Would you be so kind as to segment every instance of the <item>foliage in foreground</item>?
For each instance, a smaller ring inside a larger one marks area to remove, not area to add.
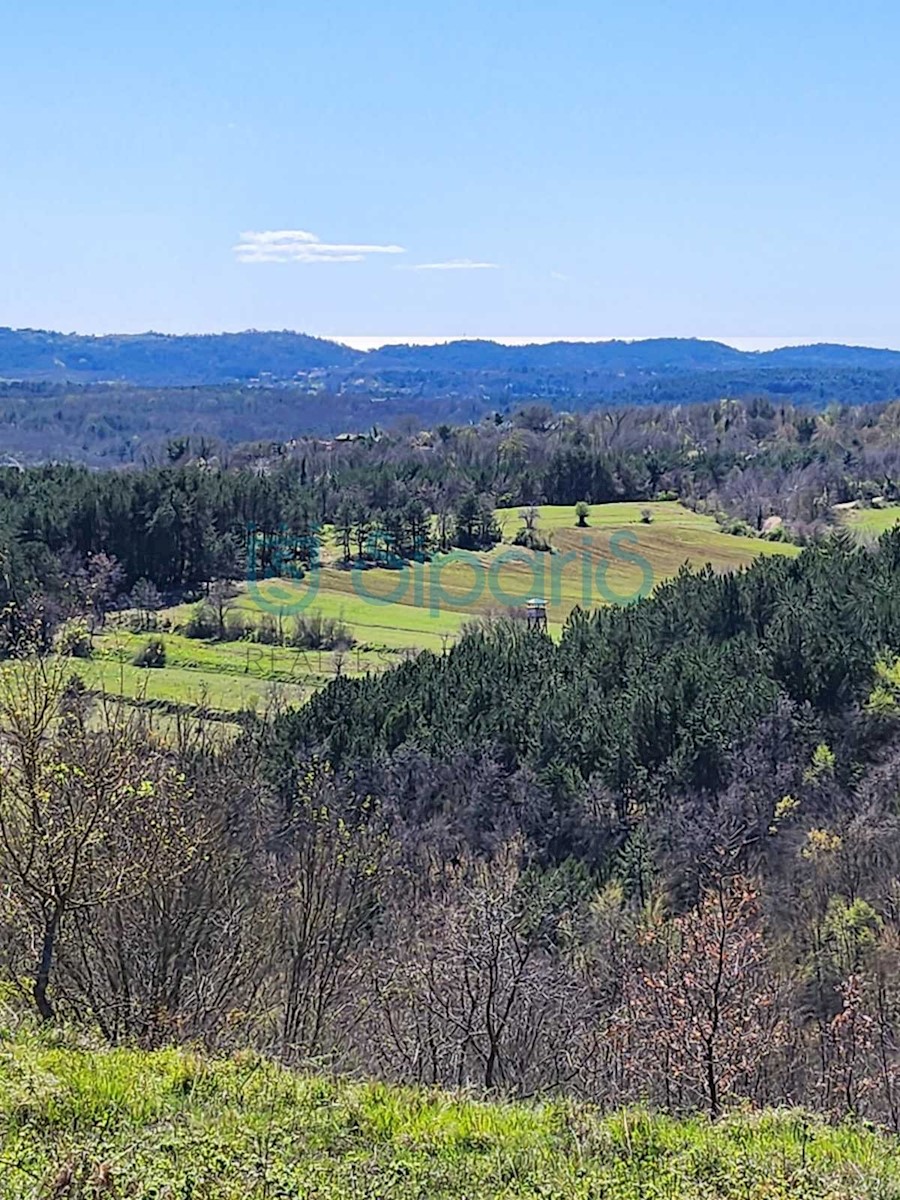
[[[552,1197],[633,1200],[656,1197],[696,1198],[878,1200],[900,1196],[900,1161],[895,1140],[858,1126],[829,1127],[798,1111],[734,1115],[713,1123],[699,1117],[685,1122],[632,1110],[604,1118],[592,1109],[562,1102],[537,1105],[485,1104],[446,1094],[297,1076],[250,1055],[215,1061],[178,1051],[97,1050],[47,1039],[19,1038],[0,1046],[0,1194],[4,1197],[154,1197],[181,1200],[281,1197],[357,1198]]]

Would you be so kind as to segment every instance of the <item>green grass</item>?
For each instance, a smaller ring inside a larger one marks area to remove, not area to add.
[[[123,697],[129,701],[154,702],[179,706],[204,708],[226,713],[262,707],[275,686],[289,701],[300,702],[309,692],[303,686],[266,683],[252,677],[239,677],[213,669],[204,671],[168,665],[161,669],[144,669],[110,658],[99,658],[92,661],[72,660],[72,673],[80,676],[88,689]]]
[[[131,663],[136,652],[151,635],[111,628],[94,639],[94,657],[90,660],[71,659],[72,673],[80,676],[87,688],[134,701],[201,708],[226,713],[262,709],[276,696],[280,703],[297,704],[333,679],[339,666],[331,651],[306,651],[249,642],[209,642],[166,631],[161,635],[166,651],[166,665],[161,668],[140,668]],[[358,675],[400,663],[404,652],[358,646],[347,652],[339,665],[343,674]]]
[[[0,1196],[21,1198],[133,1197],[137,1200],[440,1200],[538,1200],[892,1200],[900,1196],[900,1147],[895,1140],[855,1126],[831,1128],[799,1112],[733,1115],[714,1124],[698,1117],[681,1121],[631,1110],[605,1118],[587,1106],[556,1102],[537,1104],[482,1103],[460,1096],[294,1075],[247,1054],[217,1061],[174,1050],[84,1049],[21,1036],[0,1046]]]
[[[141,671],[141,675],[160,674],[169,669],[190,670],[201,673],[228,674],[259,683],[275,682],[304,687],[319,687],[334,673],[334,652],[305,650],[246,641],[219,642],[188,638],[180,634],[168,632],[161,635],[166,651],[166,668]],[[95,639],[95,655],[105,660],[128,663],[151,635],[112,629]],[[346,652],[342,666],[349,673],[363,673],[383,665],[383,657],[377,650],[358,646]]]
[[[401,569],[346,570],[335,564],[336,548],[328,541],[322,567],[301,581],[269,580],[247,586],[231,605],[256,623],[267,613],[289,635],[297,615],[317,612],[346,623],[358,643],[340,662],[341,672],[351,675],[384,669],[425,648],[440,654],[472,619],[519,605],[535,594],[547,599],[550,630],[556,636],[572,609],[635,598],[675,575],[684,564],[730,570],[749,564],[759,554],[797,554],[797,547],[723,533],[712,517],[695,514],[676,502],[593,505],[586,529],[577,528],[573,506],[542,506],[538,526],[551,540],[555,553],[535,553],[509,544],[521,524],[517,509],[497,510],[505,542],[485,553],[458,552]],[[275,686],[282,701],[296,705],[333,678],[337,668],[334,655],[242,642],[206,642],[165,631],[166,667],[148,670],[131,666],[132,656],[147,637],[113,629],[97,639],[94,662],[74,664],[87,685],[127,697],[229,712],[264,707]],[[187,621],[192,606],[183,604],[160,615],[176,630]],[[643,510],[651,511],[652,523],[642,522]]]
[[[300,583],[265,581],[236,603],[238,607],[284,615],[286,624],[304,606],[344,620],[363,643],[393,649],[412,647],[437,649],[469,619],[520,604],[537,593],[548,599],[550,623],[560,627],[574,606],[588,607],[635,598],[675,575],[684,564],[730,570],[745,566],[761,555],[796,555],[798,547],[755,538],[741,538],[724,533],[711,516],[699,515],[673,502],[623,503],[593,506],[586,529],[577,529],[573,506],[544,506],[539,509],[539,529],[550,535],[555,553],[537,553],[510,545],[521,523],[517,509],[499,509],[497,515],[505,542],[488,552],[438,555],[430,562],[401,569],[344,570],[329,564]],[[653,515],[650,525],[640,519],[645,509]]]
[[[842,518],[843,522],[860,533],[876,537],[894,527],[900,520],[900,506],[894,505],[882,508],[871,508],[849,509],[845,510]]]
[[[298,584],[287,580],[267,580],[255,585],[235,601],[235,608],[252,613],[268,613],[277,619],[282,613],[285,628],[290,629],[297,614],[317,612],[342,620],[348,625],[359,643],[374,650],[440,649],[443,635],[455,636],[475,609],[455,609],[439,604],[433,609],[435,571],[441,570],[435,563],[415,564],[401,570],[376,569],[351,571],[326,566]]]

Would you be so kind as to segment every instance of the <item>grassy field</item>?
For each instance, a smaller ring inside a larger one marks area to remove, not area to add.
[[[876,537],[894,527],[900,520],[900,506],[895,505],[882,508],[869,508],[849,509],[845,510],[842,520],[850,527],[861,533]]]
[[[538,553],[510,544],[521,524],[517,509],[500,509],[497,514],[504,543],[483,554],[458,551],[401,569],[346,570],[331,564],[301,582],[267,581],[237,602],[239,607],[283,614],[286,622],[298,611],[319,611],[343,618],[362,642],[385,649],[438,648],[471,618],[520,605],[533,595],[547,599],[550,623],[559,628],[576,605],[586,608],[636,599],[675,574],[685,563],[698,568],[709,562],[720,571],[746,566],[760,555],[799,553],[795,546],[753,538],[740,538],[723,533],[712,517],[695,514],[674,501],[647,504],[625,503],[593,506],[587,528],[577,528],[573,507],[545,506],[539,509],[538,529],[550,539],[554,553]],[[650,524],[641,520],[644,511],[652,515]]]
[[[798,1112],[733,1115],[713,1124],[702,1117],[678,1121],[633,1110],[604,1118],[588,1107],[555,1102],[529,1105],[479,1103],[463,1097],[294,1075],[247,1054],[216,1062],[174,1050],[148,1052],[78,1048],[21,1033],[0,1042],[0,1196],[21,1200],[131,1197],[135,1200],[424,1200],[664,1200],[892,1200],[900,1196],[900,1147],[896,1140],[856,1126],[832,1128]]]
[[[298,582],[278,579],[247,584],[230,606],[257,624],[266,616],[288,635],[299,615],[317,613],[341,620],[352,632],[356,645],[344,656],[243,642],[205,642],[178,634],[192,610],[187,604],[163,612],[166,667],[143,670],[130,662],[147,637],[113,627],[95,640],[95,656],[92,662],[73,664],[90,688],[101,688],[132,700],[228,713],[264,708],[276,694],[282,703],[297,704],[340,672],[351,675],[384,669],[425,648],[441,654],[473,619],[519,606],[534,595],[546,599],[551,632],[557,633],[573,608],[625,602],[648,593],[687,563],[696,568],[710,562],[719,571],[747,565],[760,554],[797,554],[796,546],[724,534],[713,518],[696,514],[674,502],[608,504],[592,508],[586,528],[577,528],[573,507],[541,507],[537,527],[551,542],[553,553],[533,552],[510,544],[521,524],[517,509],[498,510],[504,543],[485,553],[455,552],[400,569],[346,569],[335,561],[336,547],[326,542],[324,565]]]

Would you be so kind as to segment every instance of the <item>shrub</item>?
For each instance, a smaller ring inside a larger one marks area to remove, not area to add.
[[[256,629],[247,616],[233,609],[226,614],[224,622],[224,641],[236,641],[251,637]]]
[[[215,613],[210,606],[202,603],[194,608],[181,631],[185,637],[200,639],[208,639],[216,637],[218,630],[218,621]]]
[[[158,628],[159,620],[156,613],[134,609],[127,612],[122,619],[126,628],[135,633],[145,632]]]
[[[263,613],[253,630],[253,637],[255,641],[268,645],[282,645],[283,637],[274,618],[271,614]]]
[[[579,501],[575,507],[575,513],[577,520],[578,527],[587,527],[587,519],[590,512],[590,508],[586,501]]]
[[[536,529],[523,528],[517,532],[512,544],[538,552],[552,552],[552,545],[549,538]]]
[[[57,651],[61,656],[88,659],[92,658],[92,650],[89,633],[85,625],[80,622],[73,622],[66,626],[60,633],[57,640]]]
[[[149,639],[135,654],[132,659],[133,665],[144,668],[163,668],[166,663],[166,653],[165,644],[162,638],[156,637]]]
[[[746,521],[736,518],[724,522],[723,531],[728,534],[741,537],[756,537],[756,532]]]
[[[355,644],[355,639],[350,629],[340,619],[327,617],[320,613],[315,612],[298,616],[295,621],[294,628],[291,638],[291,644],[297,648],[309,650],[319,650],[348,649]]]
[[[648,507],[641,510],[640,518],[642,523],[649,524],[653,522],[653,513]]]

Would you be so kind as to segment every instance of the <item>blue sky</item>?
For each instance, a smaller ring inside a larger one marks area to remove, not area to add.
[[[828,339],[900,346],[900,246],[898,240],[900,89],[900,10],[889,2],[732,4],[694,0],[413,2],[344,0],[242,3],[158,0],[153,5],[45,0],[42,4],[6,6],[0,79],[0,324],[92,332],[293,328],[321,334],[614,336],[688,335]]]

